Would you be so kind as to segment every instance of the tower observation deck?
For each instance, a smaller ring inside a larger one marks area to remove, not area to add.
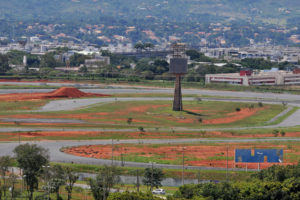
[[[182,100],[181,83],[181,79],[183,75],[187,73],[187,68],[188,60],[186,54],[185,55],[186,49],[186,45],[182,43],[176,43],[172,45],[172,57],[170,60],[170,66],[169,73],[173,74],[176,76],[175,87],[173,105],[173,110],[176,111],[183,111]]]

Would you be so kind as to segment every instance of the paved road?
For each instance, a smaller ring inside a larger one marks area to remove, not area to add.
[[[171,101],[173,98],[149,97],[140,97],[138,98],[103,98],[81,99],[71,99],[51,101],[39,110],[40,112],[49,111],[53,111],[72,110],[81,108],[89,106],[98,103],[104,103],[102,104],[118,101],[146,101],[153,100],[151,101],[164,100]],[[294,113],[279,124],[261,126],[249,127],[209,128],[196,129],[186,128],[174,128],[171,130],[190,131],[206,131],[229,130],[236,130],[255,129],[270,128],[289,127],[300,126],[300,109]],[[16,121],[20,122],[45,123],[85,123],[84,120],[53,119],[0,119],[0,121]],[[67,129],[57,128],[12,128],[4,127],[0,128],[0,132],[32,131],[38,131],[42,130],[47,131],[63,131]],[[268,100],[269,101],[251,99],[247,100],[239,99],[223,99],[203,98],[203,100],[210,101],[219,101],[242,102],[253,102],[257,103],[259,101],[264,103],[273,104],[281,104],[281,101],[273,100],[274,101]],[[113,132],[122,131],[124,132],[129,131],[136,131],[136,129],[110,129],[98,129],[89,129],[93,131],[115,131]],[[290,111],[292,105],[293,106],[300,107],[300,103],[289,103],[290,107],[281,113],[269,122],[271,122]],[[71,128],[70,131],[86,131],[87,129]],[[170,131],[170,128],[161,128],[160,131]],[[193,100],[193,98],[184,98],[184,100]],[[150,128],[146,130],[155,130]]]
[[[185,94],[206,95],[211,96],[234,97],[247,98],[266,99],[270,99],[282,101],[284,100],[289,101],[300,101],[300,95],[286,94],[265,93],[249,92],[222,91],[209,90],[197,89],[182,89],[183,96]],[[82,89],[82,91],[87,92],[95,93],[110,94],[123,94],[128,93],[135,94],[155,93],[162,94],[172,94],[174,91],[174,89],[168,88],[164,89],[154,88],[125,88],[126,86],[104,86],[110,88],[102,89]],[[0,94],[17,93],[33,93],[50,92],[54,89],[8,89],[10,90],[4,89],[0,89]]]
[[[102,98],[84,99],[68,100],[64,100],[52,101],[41,108],[40,111],[53,111],[72,110],[81,108],[89,106],[98,103],[108,103],[118,101],[123,101],[121,102],[128,101],[162,101],[166,100],[171,102],[172,98],[150,97],[148,98],[144,97],[140,97],[138,98]],[[300,120],[298,120],[300,116],[300,108],[299,110],[285,120],[279,124],[278,125],[270,126],[270,128],[277,127],[288,127],[300,125]],[[219,101],[242,102],[257,102],[259,101],[264,103],[273,104],[282,104],[276,100],[273,101],[269,100],[268,101],[262,100],[253,100],[233,99],[229,99],[225,100],[215,99],[204,98],[203,100],[210,101]],[[288,105],[300,107],[300,103],[294,102],[295,103],[291,103]],[[289,109],[285,111],[278,116],[279,117],[283,115],[291,109],[289,107]],[[183,98],[183,100],[189,101],[193,100],[193,98]],[[267,126],[263,126],[258,128],[268,128]],[[276,118],[272,119],[276,121]]]
[[[110,160],[106,160],[90,158],[80,157],[70,155],[60,152],[61,148],[70,146],[93,145],[104,145],[111,144],[112,140],[95,140],[91,141],[50,141],[30,142],[39,145],[45,148],[49,149],[50,159],[54,162],[61,162],[72,163],[70,162],[86,164],[103,165],[109,165],[113,162]],[[267,139],[166,139],[144,140],[125,140],[115,141],[114,139],[114,144],[167,144],[183,143],[200,142],[221,142],[225,143],[240,142],[256,142],[279,141],[300,141],[300,138],[269,138]],[[10,143],[0,143],[0,156],[7,155],[13,156],[13,149],[20,144],[16,142]],[[144,163],[126,162],[124,166],[139,167],[150,167],[151,163]],[[172,165],[156,164],[156,167],[164,168],[177,169],[181,169],[181,166],[176,165]],[[220,169],[224,168],[203,167],[187,166],[186,169],[201,169],[205,170]],[[121,163],[117,161],[113,161],[115,165],[121,165]],[[242,169],[229,169],[232,170],[244,170]]]
[[[184,89],[182,94],[192,94],[214,96],[230,97],[249,98],[254,98],[246,101],[265,101],[271,103],[280,103],[283,101],[287,101],[290,106],[300,106],[300,95],[264,93],[242,92],[220,91],[188,89]],[[111,140],[104,140],[102,141],[60,141],[52,142],[46,141],[37,143],[40,145],[49,149],[51,161],[60,162],[71,162],[93,164],[111,164],[112,161],[79,157],[65,154],[59,151],[60,148],[70,146],[101,144],[110,144]],[[117,100],[110,98],[98,98],[94,99],[62,100],[52,102],[43,107],[40,111],[59,110],[63,110],[67,109],[70,110],[88,106],[97,103],[106,103]],[[106,94],[129,93],[156,93],[169,94],[173,93],[173,89],[144,89],[116,88],[114,89],[83,89],[84,92],[102,93]],[[161,139],[159,140],[130,140],[115,142],[116,143],[172,143],[195,142],[201,141],[206,142],[233,142],[236,140],[224,139],[220,140],[198,139],[165,140]],[[299,110],[280,124],[271,126],[253,127],[254,128],[264,128],[279,127],[299,125],[300,110]],[[0,143],[0,155],[12,155],[12,151],[19,143]],[[267,141],[300,141],[300,138],[270,138],[268,139],[243,139],[237,140],[240,142]],[[48,92],[53,90],[43,90],[34,89],[30,90],[0,90],[0,93]],[[146,163],[140,163],[126,162],[126,166],[145,167],[149,167],[150,164]],[[10,128],[1,128],[0,131],[14,131],[35,130],[30,128],[26,129]],[[158,165],[157,167],[171,168],[178,169],[182,166],[171,165]],[[201,167],[186,167],[192,169],[215,169],[217,168]],[[248,129],[252,127],[244,127],[242,128],[227,128],[230,129]],[[118,98],[117,101],[125,101],[130,99],[122,98],[124,99]],[[140,100],[149,100],[149,98],[140,98]],[[48,129],[44,129],[38,128],[38,130],[50,130]],[[114,162],[120,166],[120,162]],[[227,101],[234,101],[231,99],[227,99]],[[158,98],[155,100],[159,100],[162,98]],[[165,99],[169,100],[172,98],[167,98]],[[76,131],[80,129],[72,129]],[[53,130],[60,130],[58,129],[50,129]],[[216,129],[208,129],[211,130],[218,130]]]
[[[105,85],[103,84],[97,84],[79,83],[68,83],[50,82],[12,82],[6,81],[8,82],[0,82],[0,85],[18,85],[22,86],[26,85],[37,86],[43,86],[48,85],[46,86],[63,87],[67,87],[88,88],[101,87]]]
[[[25,118],[0,118],[0,121],[7,122],[11,122],[28,123],[57,123],[68,124],[72,124],[76,123],[76,124],[80,123],[81,124],[86,123],[86,122],[82,120],[64,119],[43,119],[29,118],[23,119]]]

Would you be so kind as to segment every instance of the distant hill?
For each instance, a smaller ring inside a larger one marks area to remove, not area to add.
[[[246,20],[256,23],[265,22],[275,24],[285,24],[300,16],[300,0],[8,0],[0,0],[0,19],[37,20],[72,20],[93,21],[102,19],[108,17],[118,20],[130,20],[139,19],[147,17],[159,18],[161,20],[175,20],[179,22],[195,21],[198,22],[228,20]]]

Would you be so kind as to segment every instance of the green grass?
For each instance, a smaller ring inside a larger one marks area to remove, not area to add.
[[[38,85],[25,85],[21,84],[23,85],[14,84],[16,85],[12,84],[7,84],[1,85],[0,83],[0,89],[56,89],[61,88],[57,86],[53,86],[40,83],[42,84]]]
[[[226,180],[226,170],[192,170],[186,169],[185,172],[185,176],[186,178],[195,179],[197,178],[199,173],[200,173],[200,177],[198,178],[205,180]],[[103,168],[103,166],[95,165],[82,164],[72,163],[74,164],[68,163],[50,163],[53,164],[57,164],[70,167],[77,172],[88,173],[95,173],[99,172],[99,170]],[[235,171],[229,171],[229,180],[245,180],[250,177],[250,176],[253,172],[238,171],[234,172]],[[182,170],[178,169],[163,169],[166,178],[181,178],[182,172]],[[132,176],[136,175],[136,170],[143,171],[144,169],[145,168],[127,167],[120,167],[121,175],[128,175]]]
[[[284,115],[280,117],[276,120],[271,123],[267,124],[270,125],[278,124],[280,123],[286,119],[300,109],[298,108],[300,107],[293,107],[291,110]]]
[[[281,105],[265,105],[266,109],[258,111],[255,115],[232,123],[224,124],[217,124],[209,125],[199,122],[199,118],[206,120],[220,118],[228,118],[227,114],[236,112],[236,108],[249,108],[252,104],[250,103],[228,102],[200,101],[202,102],[190,101],[184,101],[184,111],[180,112],[172,111],[172,102],[168,101],[130,101],[126,102],[122,102],[104,103],[96,104],[87,108],[73,111],[45,112],[36,114],[45,116],[47,118],[60,118],[63,114],[68,114],[70,119],[81,119],[90,122],[90,124],[82,124],[79,126],[88,128],[97,127],[113,127],[124,128],[144,126],[145,128],[150,127],[154,128],[159,127],[190,127],[195,128],[218,127],[226,127],[249,126],[262,125],[283,111],[285,107]],[[91,114],[88,116],[97,116],[93,113],[110,113],[103,116],[101,115],[92,120],[85,117],[81,117],[77,114]],[[127,120],[128,118],[132,118],[134,123],[128,125]],[[134,110],[138,107],[142,108],[148,106],[144,111]],[[68,127],[68,125],[58,125],[58,127]],[[254,108],[258,108],[258,104],[254,104]],[[160,106],[156,108],[152,108],[152,106]],[[138,120],[137,123],[133,120]],[[189,119],[189,122],[184,121]],[[31,114],[35,114],[33,111]]]
[[[39,101],[20,101],[0,102],[0,115],[13,114],[16,112],[31,110],[34,110],[39,108],[49,102],[48,100],[41,100]],[[13,111],[15,112],[12,112]]]

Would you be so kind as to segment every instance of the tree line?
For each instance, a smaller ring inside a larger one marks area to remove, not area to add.
[[[35,144],[24,144],[16,147],[14,150],[15,157],[5,156],[0,157],[0,174],[1,178],[0,185],[0,199],[12,199],[21,198],[31,200],[47,200],[51,199],[51,194],[55,194],[57,200],[62,200],[61,190],[63,186],[67,194],[67,200],[71,200],[74,187],[79,178],[78,174],[70,167],[64,167],[60,165],[50,165],[49,158],[49,151]],[[105,166],[100,169],[96,177],[88,179],[88,184],[93,197],[96,200],[112,200],[119,199],[119,195],[110,195],[111,192],[116,184],[120,184],[120,176],[121,172],[119,168],[115,166]],[[136,174],[137,178],[137,193],[131,193],[134,196],[154,198],[151,194],[144,195],[139,193],[140,182],[138,177],[143,176],[142,183],[148,187],[150,192],[155,187],[157,188],[162,186],[161,182],[164,176],[162,170],[157,168],[147,168],[143,171],[145,172],[137,170]],[[14,165],[14,161],[21,170],[21,179],[13,173],[10,173],[10,167]],[[23,186],[20,191],[16,186],[24,180],[24,186],[26,193],[22,192]],[[40,191],[35,194],[38,189]]]
[[[55,59],[54,55],[61,55],[69,50],[66,48],[59,48],[54,51],[41,56],[33,55],[19,51],[12,51],[4,55],[0,55],[0,74],[30,76],[34,76],[37,78],[46,79],[57,78],[66,79],[73,78],[98,80],[107,79],[115,79],[136,82],[144,80],[174,80],[174,76],[169,73],[169,64],[165,59],[157,57],[155,58],[148,58],[136,59],[138,58],[114,54],[107,51],[101,51],[102,55],[110,57],[110,64],[101,66],[90,72],[84,64],[86,59],[92,58],[92,56],[77,54],[72,55],[68,61],[59,59]],[[253,70],[272,69],[270,68],[276,67],[280,69],[292,69],[295,65],[287,62],[279,63],[273,62],[259,58],[248,58],[237,61],[229,62],[225,60],[212,58],[206,56],[202,53],[196,50],[189,50],[185,52],[190,58],[192,62],[188,67],[188,73],[183,77],[183,81],[190,82],[202,82],[204,85],[205,75],[207,74],[226,73],[238,73],[242,67],[249,68]],[[83,65],[78,72],[69,72],[59,71],[54,68],[58,67],[63,67],[67,66],[76,67]],[[22,65],[23,60],[23,56],[27,56],[27,66],[20,72],[10,68],[10,65]],[[136,48],[140,50],[146,49],[146,50],[152,47],[151,43],[137,43]],[[215,63],[226,63],[223,67],[216,66]],[[29,70],[32,68],[39,68],[39,71]]]

